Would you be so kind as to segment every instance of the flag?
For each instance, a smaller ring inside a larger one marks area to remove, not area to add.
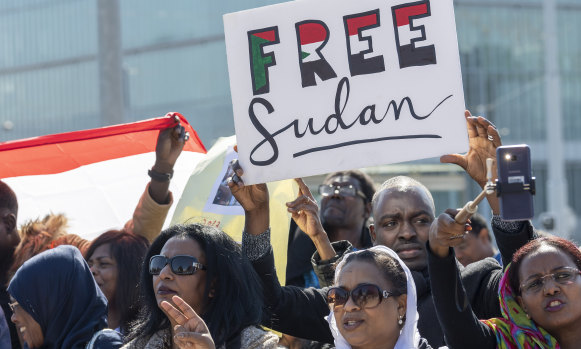
[[[235,135],[227,138],[220,138],[208,152],[206,158],[197,165],[184,189],[170,224],[187,223],[201,223],[219,228],[231,236],[234,240],[241,242],[244,223],[244,210],[232,195],[227,183],[228,178],[232,176],[233,172],[229,162],[238,157],[233,147],[236,143]],[[286,276],[286,266],[288,235],[291,217],[286,208],[286,202],[294,200],[298,192],[298,187],[293,180],[286,180],[266,184],[269,190],[270,204],[271,242],[273,248],[277,273],[280,283],[284,284]]]
[[[28,220],[42,217],[51,212],[65,214],[69,221],[68,233],[73,233],[90,240],[110,229],[121,229],[132,216],[134,210],[150,179],[146,172],[155,164],[155,147],[159,130],[177,125],[172,113],[163,117],[126,124],[0,143],[0,176],[15,192],[19,201],[18,226]],[[206,150],[195,132],[184,117],[176,113],[190,136],[174,168],[174,175],[169,186],[175,198],[179,198],[186,182],[196,164],[205,156]]]

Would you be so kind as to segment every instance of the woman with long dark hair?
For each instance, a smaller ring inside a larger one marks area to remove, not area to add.
[[[85,258],[98,285],[108,300],[108,323],[109,327],[117,330],[124,335],[128,332],[130,323],[136,320],[139,308],[139,291],[138,286],[141,269],[145,255],[149,247],[149,242],[145,237],[121,231],[112,230],[102,234],[92,242],[85,254]]]
[[[226,234],[218,229],[198,224],[173,226],[162,232],[152,244],[146,256],[141,275],[141,291],[143,298],[142,310],[138,319],[128,335],[126,348],[172,348],[176,339],[176,326],[181,325],[161,306],[167,302],[175,307],[180,307],[174,300],[175,296],[179,297],[204,320],[217,347],[236,348],[250,348],[254,347],[267,348],[276,347],[279,338],[257,327],[261,319],[263,302],[259,279],[249,261],[242,256],[240,245]]]

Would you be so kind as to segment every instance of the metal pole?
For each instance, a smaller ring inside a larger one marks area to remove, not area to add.
[[[103,125],[110,125],[123,123],[125,110],[124,99],[123,82],[121,32],[121,26],[119,0],[97,0],[98,20],[98,43],[99,47],[98,56],[100,91],[100,104],[101,120]]]
[[[548,210],[555,218],[554,233],[565,237],[569,236],[571,227],[567,227],[567,186],[565,172],[565,166],[562,121],[560,86],[560,75],[558,55],[557,10],[556,0],[544,0],[543,7],[543,13],[545,33],[544,39],[545,57],[545,75],[546,119],[548,159],[548,179],[547,186]]]

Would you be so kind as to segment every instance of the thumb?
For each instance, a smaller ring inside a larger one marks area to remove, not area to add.
[[[440,157],[440,162],[443,163],[449,163],[458,165],[464,169],[466,169],[466,162],[465,157],[459,154],[448,154]]]

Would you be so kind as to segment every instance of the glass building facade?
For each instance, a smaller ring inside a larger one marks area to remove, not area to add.
[[[278,1],[244,0],[204,1],[178,0],[166,1],[134,0],[2,0],[0,4],[0,141],[84,129],[160,116],[170,111],[178,111],[185,115],[208,147],[219,137],[234,133],[222,17],[226,13],[272,4]],[[547,124],[553,116],[545,112],[545,54],[542,0],[455,0],[455,11],[467,109],[490,119],[498,128],[505,144],[528,143],[533,149],[533,168],[538,184],[535,207],[537,214],[547,211],[548,169]],[[557,0],[557,27],[565,175],[568,186],[568,204],[576,217],[581,217],[581,118],[577,117],[581,106],[581,3],[577,0]],[[368,171],[379,181],[397,173],[411,173],[425,181],[433,191],[438,210],[458,206],[475,195],[477,188],[460,172],[447,165],[439,165],[435,159],[403,166],[374,168]],[[110,41],[99,40],[104,28],[118,28],[112,33],[120,43],[122,86],[122,110],[112,119],[103,117],[103,110],[107,108],[100,96],[107,82],[103,75],[102,55]],[[581,230],[572,223],[574,237],[581,237]],[[99,16],[99,11],[113,11],[112,16]],[[110,23],[118,15],[118,27]]]

